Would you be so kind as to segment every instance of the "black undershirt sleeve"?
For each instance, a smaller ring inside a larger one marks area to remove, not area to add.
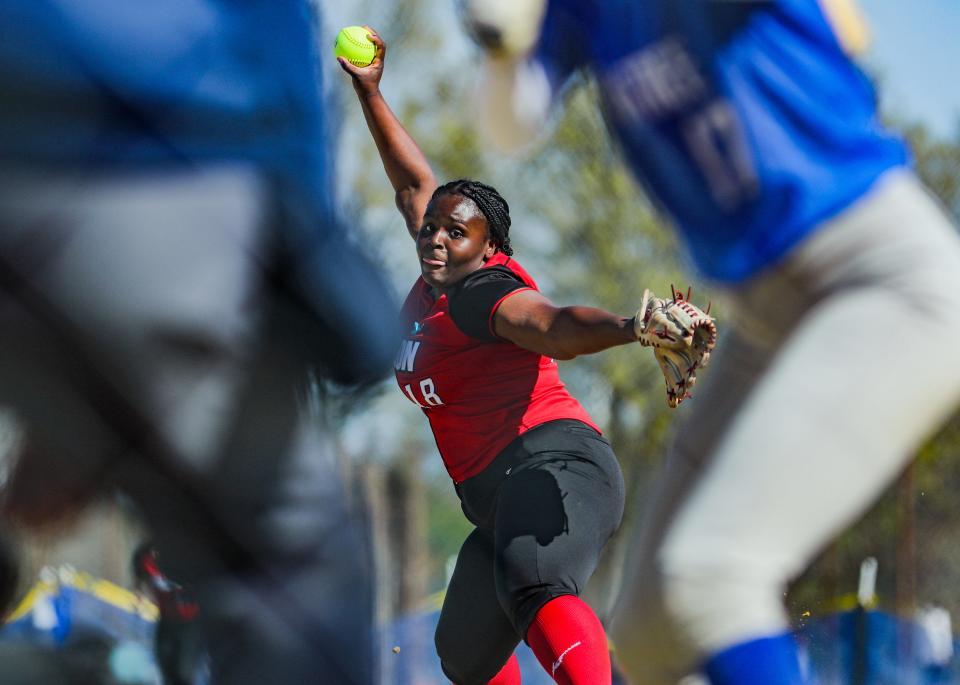
[[[457,327],[471,337],[483,340],[497,340],[498,338],[491,329],[491,314],[495,305],[506,295],[516,290],[529,287],[515,274],[505,267],[492,266],[480,269],[468,275],[448,296],[450,314]]]

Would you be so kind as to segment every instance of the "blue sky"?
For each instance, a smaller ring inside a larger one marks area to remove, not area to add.
[[[868,20],[873,37],[873,43],[866,57],[867,66],[881,77],[885,110],[899,117],[926,122],[937,134],[947,136],[960,135],[960,0],[860,0],[860,5]]]

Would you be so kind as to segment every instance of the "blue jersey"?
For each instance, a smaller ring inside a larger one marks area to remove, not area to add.
[[[863,195],[885,170],[908,163],[904,143],[880,126],[872,85],[846,55],[816,0],[550,0],[540,41],[534,56],[544,67],[556,93],[576,68],[589,67],[595,73],[602,95],[605,115],[632,170],[677,224],[698,266],[708,277],[727,282],[741,281],[776,261],[826,219],[830,219]]]
[[[239,160],[253,163],[266,172],[278,174],[326,203],[328,159],[310,19],[304,0],[3,0],[0,6],[0,159],[10,163],[115,168]]]

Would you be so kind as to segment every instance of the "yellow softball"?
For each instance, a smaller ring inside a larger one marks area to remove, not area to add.
[[[343,57],[356,67],[366,67],[372,62],[376,54],[376,47],[369,37],[370,31],[360,26],[348,26],[338,32],[334,46],[334,53],[336,57]]]

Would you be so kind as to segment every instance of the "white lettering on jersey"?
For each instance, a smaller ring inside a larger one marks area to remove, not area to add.
[[[438,406],[444,404],[440,398],[435,392],[434,382],[433,382],[432,378],[426,378],[420,382],[420,388],[425,402],[431,406]]]
[[[407,384],[403,387],[404,391],[411,400],[413,402],[422,408],[424,407],[417,399],[413,392],[412,388],[410,384]]]
[[[412,384],[407,384],[403,386],[404,393],[416,404],[422,408],[427,408],[433,406],[440,406],[444,404],[440,397],[436,393],[434,382],[432,378],[425,378],[419,382],[419,387],[421,398],[418,398],[413,389]]]
[[[619,116],[626,120],[647,120],[661,118],[682,110],[704,99],[709,90],[693,59],[678,39],[670,36],[626,57],[604,76],[610,101]]]
[[[681,132],[683,145],[704,179],[715,202],[723,210],[732,212],[756,196],[759,184],[751,152],[738,113],[728,100],[714,92],[700,71],[694,58],[679,39],[671,35],[623,58],[603,76],[605,92],[614,116],[624,122],[648,122],[655,125],[676,121]]]
[[[421,344],[420,341],[404,340],[396,356],[394,365],[396,371],[410,372],[414,371],[415,358]]]
[[[702,110],[684,120],[682,127],[684,138],[691,155],[695,159],[705,178],[716,203],[726,211],[733,211],[746,201],[756,196],[759,186],[756,173],[737,114],[730,103],[721,97],[710,103]]]

